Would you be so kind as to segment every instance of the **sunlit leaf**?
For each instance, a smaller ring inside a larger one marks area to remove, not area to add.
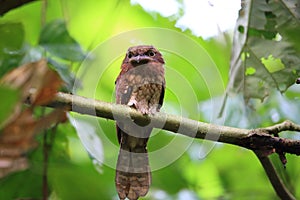
[[[24,26],[20,23],[8,23],[4,24],[0,24],[0,67],[1,65],[0,72],[0,77],[4,75],[6,72],[15,67],[17,67],[24,53],[22,49],[24,40],[24,35],[25,35],[23,27]]]
[[[93,159],[97,161],[101,166],[104,160],[104,153],[103,146],[101,140],[97,134],[96,131],[95,127],[88,123],[88,122],[81,119],[75,116],[71,117],[70,115],[69,118],[71,123],[74,127],[75,128],[79,138],[85,148]]]
[[[268,58],[261,58],[261,62],[265,65],[266,69],[271,73],[275,73],[273,72],[279,71],[285,68],[285,67],[281,61],[281,60],[277,58],[277,59],[275,58],[271,55],[270,54]]]
[[[201,197],[205,199],[217,198],[223,195],[224,193],[224,189],[221,182],[220,177],[218,173],[218,169],[216,167],[212,162],[208,161],[201,163],[200,161],[198,162],[194,162],[190,161],[193,163],[188,164],[186,168],[184,168],[184,174],[189,183],[192,185],[194,192],[195,190],[200,198],[202,198]]]
[[[83,60],[85,56],[80,46],[69,34],[64,21],[62,20],[55,20],[45,26],[42,31],[40,37],[39,44],[52,54],[60,58],[72,61],[79,61]]]

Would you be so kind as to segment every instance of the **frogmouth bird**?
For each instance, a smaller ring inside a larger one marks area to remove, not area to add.
[[[164,60],[161,53],[157,49],[152,46],[147,45],[132,46],[128,50],[121,66],[121,71],[116,80],[116,103],[130,106],[143,114],[153,114],[159,111],[163,103],[165,89],[164,66]],[[137,199],[141,196],[145,196],[149,189],[151,182],[151,173],[148,160],[147,146],[147,142],[152,130],[151,125],[140,126],[136,124],[131,120],[117,120],[117,135],[120,148],[117,164],[115,182],[117,191],[120,199],[125,199],[126,197],[131,200]]]

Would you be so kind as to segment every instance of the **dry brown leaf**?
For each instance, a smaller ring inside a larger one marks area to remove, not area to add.
[[[9,158],[11,157],[6,158],[0,157],[0,178],[1,178],[11,173],[27,169],[28,167],[28,162],[26,158],[25,157],[15,158]]]
[[[0,149],[1,155],[7,155],[4,148],[1,150],[2,147],[6,147],[6,148],[11,146],[15,147],[13,153],[14,154],[21,155],[25,153],[30,149],[31,149],[37,145],[34,140],[34,136],[44,130],[51,127],[54,124],[58,123],[65,122],[67,118],[65,112],[60,109],[56,109],[47,115],[42,117],[38,119],[33,119],[32,109],[27,109],[19,115],[16,120],[7,125],[1,132],[0,139]]]
[[[44,78],[42,83],[43,84],[38,86],[40,86],[39,91],[35,93],[37,95],[33,96],[34,101],[32,101],[32,104],[35,105],[44,105],[52,101],[55,96],[55,95],[62,84],[62,82],[58,74],[52,70],[49,70],[49,69],[43,74]]]
[[[22,91],[22,102],[26,101],[33,105],[44,105],[48,103],[53,99],[59,88],[63,83],[58,74],[54,71],[48,68],[47,61],[44,59],[38,60],[40,61],[25,64],[13,70],[7,74],[0,80],[0,84],[4,84],[8,86]]]
[[[38,119],[33,119],[32,109],[25,109],[17,118],[9,124],[1,131],[0,138],[0,178],[12,172],[20,170],[27,169],[24,167],[28,165],[26,157],[26,153],[33,148],[37,147],[38,143],[34,140],[34,136],[46,129],[51,127],[54,124],[65,122],[67,119],[65,111],[60,109],[56,109],[47,115],[42,117]]]
[[[28,168],[28,162],[26,155],[28,151],[38,146],[38,144],[35,140],[35,136],[39,133],[57,123],[65,122],[67,119],[65,111],[61,109],[55,109],[50,113],[37,119],[33,116],[33,111],[37,105],[43,105],[52,101],[62,83],[60,78],[57,73],[48,68],[46,59],[39,60],[41,61],[26,64],[19,67],[8,73],[0,80],[0,84],[4,84],[12,88],[20,90],[21,94],[21,98],[15,109],[15,110],[6,122],[4,127],[0,131],[0,178],[10,173],[22,170]],[[24,102],[30,103],[32,105],[25,109],[21,109]]]

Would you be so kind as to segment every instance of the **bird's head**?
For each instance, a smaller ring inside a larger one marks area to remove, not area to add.
[[[134,67],[152,62],[158,62],[162,64],[164,64],[164,59],[163,61],[162,55],[157,49],[150,45],[140,45],[138,46],[134,46],[129,48],[123,61],[123,63],[127,63],[132,65]]]

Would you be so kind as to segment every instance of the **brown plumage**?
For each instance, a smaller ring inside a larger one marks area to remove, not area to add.
[[[121,71],[116,81],[116,103],[120,104],[124,104],[136,109],[144,114],[151,114],[158,112],[163,102],[165,88],[164,67],[164,61],[160,52],[152,46],[144,45],[131,47],[129,48],[121,66]],[[117,191],[120,199],[125,199],[126,197],[131,200],[137,199],[141,196],[145,196],[149,189],[151,182],[151,173],[148,160],[147,147],[147,142],[152,130],[152,126],[140,126],[129,120],[117,120],[117,134],[120,145],[120,150],[117,165],[115,182]]]

